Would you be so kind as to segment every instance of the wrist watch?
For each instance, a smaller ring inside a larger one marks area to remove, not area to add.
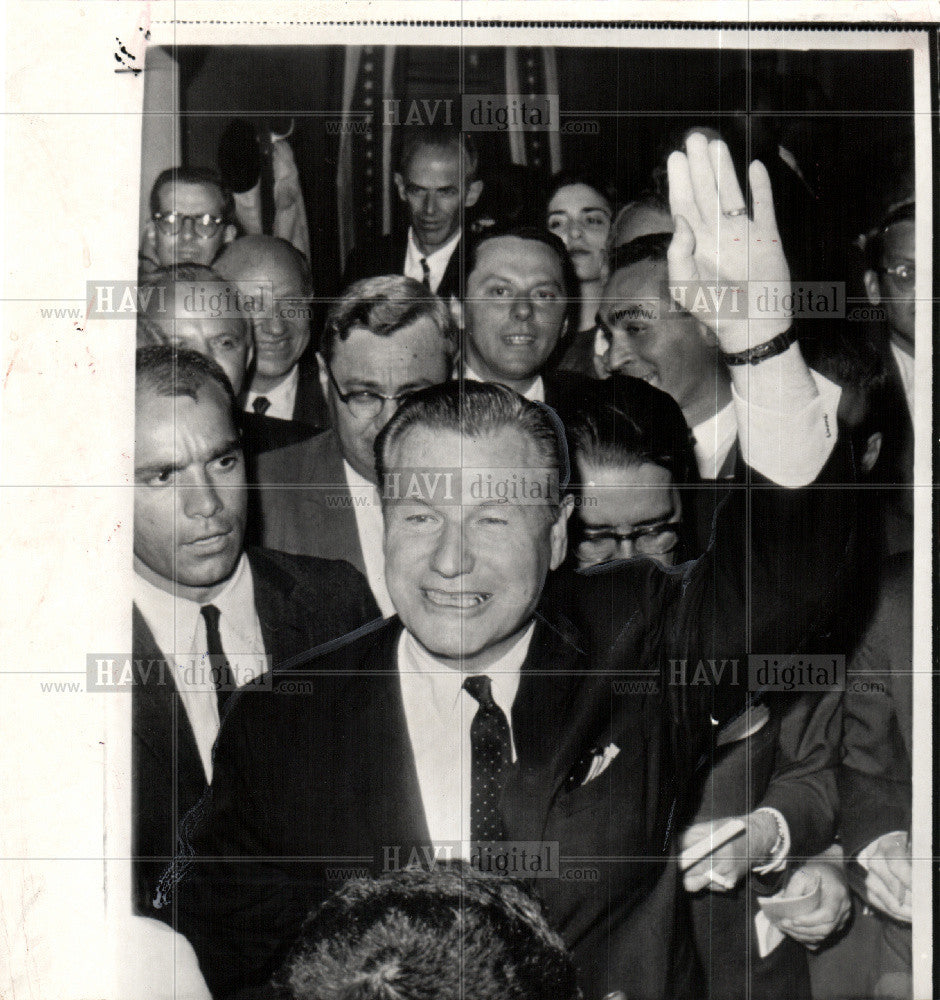
[[[748,364],[754,365],[783,353],[796,341],[797,335],[792,325],[789,329],[762,344],[744,351],[733,353],[722,352],[722,357],[726,364],[733,366]]]

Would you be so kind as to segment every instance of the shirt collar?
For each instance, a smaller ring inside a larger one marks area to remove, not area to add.
[[[282,381],[268,391],[260,392],[249,390],[246,401],[245,409],[250,410],[253,406],[254,400],[260,396],[267,398],[271,404],[270,410],[293,413],[293,408],[299,381],[299,364],[295,364]]]
[[[530,401],[545,402],[545,396],[544,383],[541,376],[537,376],[530,387],[522,395]],[[483,378],[473,369],[469,362],[465,360],[463,364],[463,374],[464,378],[471,381],[480,382],[492,381]]]
[[[413,228],[409,226],[408,235],[408,248],[407,252],[415,264],[418,264],[423,257],[432,269],[435,263],[441,260],[449,261],[454,249],[462,236],[462,228],[458,228],[457,232],[444,244],[431,253],[426,254],[420,250],[415,239]]]

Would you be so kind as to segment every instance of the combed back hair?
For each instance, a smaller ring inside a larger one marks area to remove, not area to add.
[[[543,225],[532,225],[527,223],[502,225],[497,223],[481,232],[469,243],[465,273],[469,276],[475,270],[481,247],[491,240],[508,237],[514,237],[521,240],[539,242],[554,252],[560,262],[563,276],[563,288],[567,303],[568,333],[576,330],[579,317],[580,282],[563,241]]]
[[[543,196],[544,204],[544,213],[548,213],[548,204],[558,191],[565,187],[576,185],[584,185],[592,189],[606,202],[612,217],[617,209],[620,199],[616,186],[589,168],[574,167],[561,170],[554,174],[549,181]]]
[[[878,391],[885,385],[888,377],[888,370],[882,353],[868,336],[862,334],[850,337],[838,331],[829,331],[821,336],[800,337],[800,346],[808,366],[842,387],[848,387],[867,393]]]
[[[508,428],[518,430],[527,435],[536,447],[539,461],[545,469],[557,470],[560,490],[566,489],[570,474],[567,445],[562,424],[556,413],[546,405],[528,400],[513,390],[500,384],[469,381],[461,382],[454,381],[424,389],[408,397],[380,433],[375,442],[375,459],[379,482],[384,484],[390,450],[413,428],[421,427],[440,432],[452,432],[474,439],[490,436]],[[557,514],[559,497],[549,499],[548,508]]]
[[[225,279],[209,266],[192,263],[186,263],[158,267],[141,279],[138,295],[138,309],[136,331],[138,347],[165,343],[167,337],[174,335],[174,320],[192,318],[219,319],[195,309],[189,314],[182,314],[180,305],[175,302],[175,286],[184,285],[193,287],[210,283],[224,283]],[[243,336],[251,336],[250,324],[246,316],[233,316],[229,313],[225,318],[239,322]]]
[[[631,241],[622,240],[620,235],[628,223],[633,213],[644,210],[652,212],[665,214],[671,218],[671,211],[668,202],[655,192],[648,192],[623,206],[617,213],[612,222],[608,242],[608,251],[611,251],[617,247]]]
[[[609,269],[611,276],[618,270],[643,262],[666,263],[668,249],[674,234],[665,232],[642,235],[609,251]]]
[[[420,147],[429,147],[439,149],[453,149],[457,151],[464,166],[465,178],[468,182],[476,179],[479,162],[479,157],[476,144],[471,135],[454,128],[430,125],[408,129],[404,135],[399,162],[399,173],[405,178],[411,161]]]
[[[138,397],[146,390],[161,396],[170,397],[186,396],[198,401],[199,392],[209,383],[215,382],[222,388],[231,406],[235,406],[235,395],[231,384],[223,369],[212,359],[196,351],[163,345],[140,347],[136,352],[136,389]]]
[[[204,185],[216,187],[221,195],[223,224],[236,224],[234,196],[216,169],[205,167],[190,167],[176,166],[165,170],[160,173],[152,186],[149,201],[151,214],[161,211],[160,198],[161,190],[165,185],[183,183]]]
[[[574,965],[560,937],[549,927],[540,906],[517,881],[503,876],[483,876],[463,861],[425,871],[408,869],[376,878],[357,878],[346,883],[307,918],[291,954],[274,980],[289,1000],[524,1000],[580,1000]]]
[[[389,336],[423,318],[431,319],[441,334],[449,361],[453,361],[457,351],[458,335],[456,323],[448,305],[421,283],[400,275],[386,275],[359,280],[348,287],[340,298],[331,307],[326,320],[321,352],[328,363],[332,360],[336,344],[347,340],[353,327],[364,327],[377,336]]]
[[[859,243],[864,250],[867,266],[871,269],[879,273],[884,269],[884,258],[885,236],[888,229],[899,222],[915,220],[915,205],[913,201],[908,201],[894,208],[886,214],[877,226],[859,238]]]

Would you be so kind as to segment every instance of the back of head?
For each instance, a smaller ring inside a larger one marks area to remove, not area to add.
[[[285,996],[293,1000],[578,1000],[573,963],[560,938],[549,927],[538,905],[515,880],[481,875],[464,863],[430,870],[406,870],[374,879],[356,879],[348,882],[307,919],[293,953],[276,979]]]
[[[624,206],[616,215],[611,225],[609,244],[611,250],[628,243],[641,236],[657,233],[673,232],[674,226],[668,202],[656,193],[648,193]]]
[[[377,336],[389,336],[423,318],[432,320],[441,334],[442,347],[450,364],[457,352],[457,326],[448,305],[421,283],[402,275],[387,275],[362,279],[349,286],[329,310],[322,339],[321,352],[327,362],[331,361],[337,343],[346,340],[354,327],[364,327]]]

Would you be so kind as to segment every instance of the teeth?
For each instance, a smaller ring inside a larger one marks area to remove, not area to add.
[[[454,593],[435,590],[426,590],[425,593],[429,601],[437,606],[464,610],[479,606],[486,600],[486,595],[475,592],[462,592]]]
[[[514,336],[509,336],[505,339],[511,344],[518,345],[528,344],[534,342],[534,337],[527,335],[516,335]]]

